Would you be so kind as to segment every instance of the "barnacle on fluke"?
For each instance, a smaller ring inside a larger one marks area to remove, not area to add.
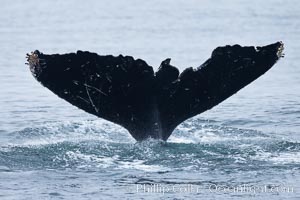
[[[211,57],[203,64],[196,69],[187,68],[180,74],[178,69],[170,64],[170,58],[163,61],[155,74],[153,68],[144,61],[133,57],[120,55],[116,57],[111,55],[102,56],[94,53],[80,51],[76,53],[47,55],[36,51],[27,56],[28,63],[32,72],[36,79],[60,97],[85,111],[125,127],[136,140],[142,140],[150,137],[165,140],[166,141],[178,124],[189,118],[208,110],[226,99],[250,83],[270,69],[283,54],[283,42],[279,42],[261,47],[242,47],[238,45],[219,47],[214,50]]]
[[[25,63],[30,66],[30,70],[34,76],[38,76],[36,75],[41,72],[41,67],[44,66],[45,66],[45,64],[44,60],[43,60],[39,58],[39,53],[40,55],[39,51],[35,50],[37,51],[31,52],[31,54],[26,54],[26,56],[28,63]]]

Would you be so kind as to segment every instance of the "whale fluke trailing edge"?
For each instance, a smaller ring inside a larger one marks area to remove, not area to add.
[[[37,50],[27,55],[28,64],[33,75],[39,82],[61,98],[89,113],[120,125],[127,129],[134,138],[139,141],[149,138],[167,140],[174,130],[180,123],[217,105],[259,77],[272,67],[283,54],[283,42],[279,42],[261,47],[242,47],[238,45],[218,47],[213,51],[211,57],[203,64],[197,68],[187,68],[182,73],[175,67],[170,64],[170,59],[163,60],[157,72],[143,60],[134,58],[130,56],[116,56],[109,55],[103,56],[80,50],[75,53],[46,55]]]

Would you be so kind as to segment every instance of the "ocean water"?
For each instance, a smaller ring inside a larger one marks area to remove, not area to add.
[[[150,0],[146,1],[130,0],[123,1],[101,0],[82,1],[76,0],[48,0],[42,1],[2,0],[0,9],[0,199],[263,199],[300,199],[300,53],[300,3],[296,0],[281,1],[277,0],[228,1],[224,0],[209,1],[205,0]],[[164,58],[172,58],[171,63],[182,70],[191,66],[197,67],[208,58],[215,47],[230,44],[253,45],[264,45],[282,40],[285,44],[285,57],[263,76],[216,107],[185,122],[177,128],[167,142],[151,140],[136,143],[126,130],[116,125],[88,114],[60,99],[38,83],[31,75],[26,63],[25,54],[37,49],[47,54],[73,52],[79,50],[89,50],[100,54],[129,55],[143,59],[156,69]]]

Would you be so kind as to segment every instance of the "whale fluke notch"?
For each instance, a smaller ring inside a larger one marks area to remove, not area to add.
[[[33,75],[39,82],[61,98],[87,112],[120,125],[127,129],[134,138],[139,141],[150,137],[158,139],[167,140],[175,128],[183,121],[214,107],[269,70],[283,54],[283,42],[279,42],[261,47],[242,47],[238,45],[218,47],[213,51],[211,57],[198,68],[187,68],[180,74],[178,69],[170,64],[170,58],[163,61],[155,74],[153,68],[144,61],[130,56],[116,56],[109,55],[103,56],[84,51],[77,51],[77,53],[45,55],[37,50],[27,55],[28,64]]]

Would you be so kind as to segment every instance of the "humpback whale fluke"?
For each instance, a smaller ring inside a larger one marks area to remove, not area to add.
[[[36,50],[26,57],[31,71],[38,81],[57,95],[77,107],[87,112],[120,125],[127,129],[136,140],[142,140],[150,137],[165,140],[169,137],[176,126],[185,120],[212,108],[250,83],[270,69],[283,54],[283,42],[279,42],[261,47],[242,47],[238,45],[218,47],[213,51],[211,57],[197,69],[187,68],[180,74],[178,69],[170,64],[170,58],[163,61],[156,73],[145,61],[128,56],[120,55],[116,57],[109,55],[103,56],[88,52],[80,51],[76,53],[46,55]]]

